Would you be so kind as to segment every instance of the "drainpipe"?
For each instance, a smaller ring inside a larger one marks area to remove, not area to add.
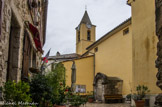
[[[95,77],[95,53],[89,52],[90,53],[94,55],[94,57],[93,60],[94,58],[93,62],[94,74],[94,79]]]
[[[95,75],[95,62],[96,64],[95,59],[95,53],[91,52],[88,52],[94,55],[93,60],[93,65],[94,73],[93,71],[94,76],[93,81],[94,83]],[[93,85],[93,95],[95,95],[94,90],[95,89]]]
[[[94,80],[95,78],[95,52],[94,55],[94,62],[93,60],[94,64]]]

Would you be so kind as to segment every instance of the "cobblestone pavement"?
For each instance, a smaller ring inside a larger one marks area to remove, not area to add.
[[[122,104],[110,104],[96,103],[87,103],[86,105],[82,106],[79,107],[130,107],[130,104],[120,103]]]

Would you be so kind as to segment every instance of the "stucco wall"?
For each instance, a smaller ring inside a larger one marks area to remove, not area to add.
[[[94,76],[93,71],[94,73],[93,64],[93,56],[89,56],[91,57],[82,58],[82,59],[75,60],[76,68],[76,84],[79,85],[86,85],[86,91],[93,91],[93,82]],[[64,65],[66,69],[66,85],[71,86],[71,71],[72,73],[71,69],[72,65],[73,62],[71,61],[70,61],[63,62]]]
[[[87,24],[83,24],[83,22],[80,26],[80,42],[78,42],[78,31],[76,31],[76,53],[81,55],[86,52],[86,48],[94,42],[95,42],[95,38],[96,40],[95,36],[96,37],[95,35],[96,31],[95,30],[95,26],[92,26],[89,30],[86,25]],[[91,33],[91,39],[89,42],[87,39],[87,33],[88,29]]]
[[[125,95],[131,93],[132,75],[132,30],[131,25],[128,25],[128,26],[119,31],[101,43],[96,47],[98,47],[98,51],[95,54],[95,60],[96,70],[95,68],[96,73],[100,72],[112,77],[117,77],[123,80],[123,90],[122,94]],[[129,33],[125,35],[123,35],[123,30],[129,27]]]
[[[132,29],[133,40],[132,38],[133,44],[133,88],[135,91],[135,87],[139,84],[144,84],[148,86],[151,91],[150,93],[152,94],[156,94],[160,92],[160,90],[156,85],[156,76],[157,70],[155,67],[155,61],[157,57],[156,55],[157,49],[156,47],[157,43],[157,38],[155,34],[155,0],[136,0],[136,1],[131,3],[132,9]]]

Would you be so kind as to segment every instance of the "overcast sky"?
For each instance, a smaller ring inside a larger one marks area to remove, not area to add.
[[[76,41],[75,43],[76,38],[75,29],[77,27],[81,20],[84,14],[85,10],[85,5],[87,5],[87,10],[92,24],[96,25],[96,39],[98,39],[111,30],[124,21],[130,17],[131,17],[131,7],[126,4],[126,0],[49,0],[48,11],[46,40],[46,42],[43,48],[45,52],[44,53],[45,55],[50,48],[51,48],[50,56],[56,55],[57,50],[58,51],[62,54],[75,53],[75,47]]]

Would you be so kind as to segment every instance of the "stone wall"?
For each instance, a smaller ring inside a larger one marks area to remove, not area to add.
[[[34,40],[32,39],[33,37],[27,28],[24,23],[26,21],[30,21],[28,22],[33,23],[31,16],[31,13],[29,9],[27,0],[4,0],[3,16],[2,23],[2,33],[0,37],[0,86],[2,86],[3,82],[5,82],[6,81],[8,64],[9,58],[8,59],[9,53],[9,49],[11,29],[11,24],[16,27],[19,28],[19,32],[18,32],[14,34],[15,36],[14,38],[15,40],[13,48],[14,48],[13,55],[13,60],[12,64],[16,67],[11,71],[14,71],[10,74],[13,76],[14,80],[19,81],[21,78],[22,65],[23,55],[23,48],[24,32],[25,28],[29,33],[30,35],[31,44],[34,50],[35,48],[36,52],[36,59],[39,60],[41,59],[41,53],[37,51],[37,50],[35,47]],[[37,62],[37,66],[40,66],[40,62]]]
[[[156,83],[158,87],[162,90],[162,14],[161,16],[162,10],[162,0],[155,0],[156,10],[155,15],[156,13],[156,35],[158,36],[157,51],[157,57],[158,55],[156,62],[156,67],[158,68],[158,72],[156,76],[157,77],[157,81]],[[156,97],[156,99],[155,104],[161,106],[162,106],[162,93],[160,94]]]

